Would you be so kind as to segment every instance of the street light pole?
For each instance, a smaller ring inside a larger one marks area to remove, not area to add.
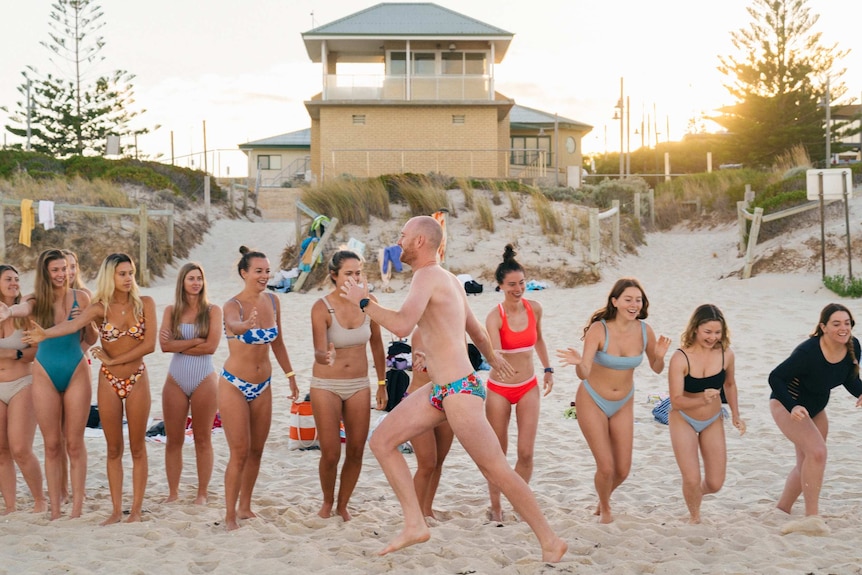
[[[626,98],[626,144],[627,148],[626,155],[626,175],[628,178],[631,174],[631,153],[630,149],[631,145],[630,140],[630,98],[628,95]]]
[[[625,171],[624,146],[624,80],[621,76],[620,83],[620,97],[617,104],[618,118],[617,117],[617,112],[615,112],[615,119],[620,119],[620,145],[619,168],[619,175],[621,180],[623,178]]]
[[[825,167],[828,168],[831,166],[831,126],[830,91],[830,79],[827,75],[826,82],[826,89],[824,98],[825,104],[825,117],[826,121],[825,132],[826,139],[825,144],[825,150],[826,154],[825,161]]]

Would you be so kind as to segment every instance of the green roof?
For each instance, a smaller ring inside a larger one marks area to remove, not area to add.
[[[242,150],[246,150],[258,148],[289,148],[306,149],[310,148],[311,142],[311,128],[304,129],[241,144],[238,146]]]
[[[535,109],[515,104],[509,113],[510,125],[513,128],[530,129],[539,126],[552,127],[556,121],[558,125],[561,125],[573,128],[582,128],[588,131],[592,129],[592,126],[578,121],[559,116]]]
[[[355,35],[380,37],[387,36],[504,36],[513,37],[512,33],[432,3],[405,3],[382,3],[305,32],[302,36],[324,36]]]

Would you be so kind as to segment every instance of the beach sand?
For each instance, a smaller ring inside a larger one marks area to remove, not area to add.
[[[648,321],[657,333],[671,336],[674,348],[694,307],[709,301],[725,310],[736,356],[741,415],[749,429],[742,438],[727,421],[728,477],[721,492],[704,498],[701,525],[688,525],[679,472],[671,450],[667,426],[654,422],[648,396],[667,391],[666,374],[654,375],[645,364],[636,370],[634,456],[631,475],[612,497],[615,523],[600,526],[592,514],[597,500],[593,485],[594,461],[575,420],[562,417],[578,385],[573,368],[557,368],[555,390],[543,399],[531,486],[551,524],[570,546],[561,564],[542,564],[537,541],[504,500],[507,520],[500,524],[487,520],[487,487],[480,473],[456,442],[447,460],[435,506],[442,520],[433,523],[431,541],[380,558],[376,553],[402,528],[399,506],[371,452],[366,450],[363,471],[352,500],[353,521],[317,518],[320,496],[317,469],[319,452],[288,450],[289,405],[286,380],[274,376],[274,418],[253,500],[259,518],[242,522],[242,529],[228,533],[223,529],[223,474],[229,452],[222,433],[214,436],[215,468],[209,505],[193,506],[195,490],[194,448],[186,444],[180,502],[162,504],[167,493],[162,444],[148,442],[149,476],[142,523],[98,527],[110,511],[103,438],[88,438],[89,465],[83,518],[52,521],[24,510],[0,518],[0,573],[352,573],[528,574],[545,573],[860,573],[862,530],[862,465],[856,433],[862,414],[843,388],[836,389],[828,410],[830,420],[829,457],[820,509],[832,533],[826,537],[780,532],[788,521],[802,518],[801,501],[790,517],[774,507],[794,458],[793,449],[774,424],[768,410],[768,374],[814,328],[820,308],[838,297],[822,287],[819,271],[759,275],[746,281],[732,275],[742,268],[735,227],[727,225],[699,231],[678,230],[648,234],[638,253],[610,258],[602,264],[599,283],[567,290],[553,287],[527,294],[545,307],[544,336],[549,349],[582,345],[578,337],[590,313],[603,304],[612,283],[623,275],[641,279],[650,301]],[[205,265],[212,302],[221,304],[242,288],[234,267],[239,243],[263,250],[274,264],[295,235],[292,222],[219,220],[189,258]],[[312,303],[324,293],[315,289],[306,294],[280,294],[286,343],[303,393],[307,392],[313,358],[309,316]],[[498,260],[507,240],[530,236],[539,246],[542,236],[524,220],[493,237],[485,237],[452,263],[461,269]],[[170,357],[157,351],[146,359],[153,394],[152,417],[161,418],[161,391]],[[175,270],[142,291],[156,300],[159,314],[173,298]],[[480,319],[502,298],[486,282],[484,293],[468,299]],[[803,243],[820,230],[813,227],[762,245],[762,251]],[[405,281],[398,279],[393,293],[377,293],[382,305],[398,307],[406,294]],[[126,507],[131,501],[131,461],[127,449],[124,455]],[[29,493],[19,476],[19,510],[30,506]],[[528,267],[539,254],[524,248],[519,258]],[[846,260],[830,262],[830,273],[846,273]],[[214,360],[219,368],[226,356],[227,346],[223,341]],[[843,234],[843,217],[829,224]],[[37,455],[42,459],[41,438],[36,434]],[[453,237],[465,233],[451,226]],[[372,410],[372,424],[382,414]]]

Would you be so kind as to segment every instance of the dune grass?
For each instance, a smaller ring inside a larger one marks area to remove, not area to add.
[[[480,196],[475,199],[476,223],[477,227],[493,233],[495,230],[495,220],[491,204],[487,198],[482,196]]]
[[[389,195],[382,181],[378,179],[335,179],[330,180],[319,186],[307,188],[303,192],[301,198],[303,202],[314,211],[332,218],[337,217],[342,225],[352,224],[363,225],[369,225],[371,216],[387,220],[391,217]]]
[[[562,221],[551,202],[545,195],[538,191],[532,192],[533,208],[539,220],[540,227],[544,235],[560,235],[563,231],[563,226]]]

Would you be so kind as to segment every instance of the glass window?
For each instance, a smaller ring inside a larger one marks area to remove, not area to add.
[[[442,74],[463,75],[464,65],[464,54],[461,52],[442,52]]]
[[[436,58],[434,53],[413,53],[412,56],[413,68],[412,73],[415,75],[435,75],[435,62]]]
[[[390,52],[390,57],[388,73],[390,75],[406,75],[407,68],[406,67],[406,52]]]
[[[282,159],[280,155],[259,155],[258,158],[258,169],[263,170],[281,170],[281,161]]]
[[[483,52],[470,52],[465,54],[465,74],[470,75],[486,75],[486,64],[487,54]]]

